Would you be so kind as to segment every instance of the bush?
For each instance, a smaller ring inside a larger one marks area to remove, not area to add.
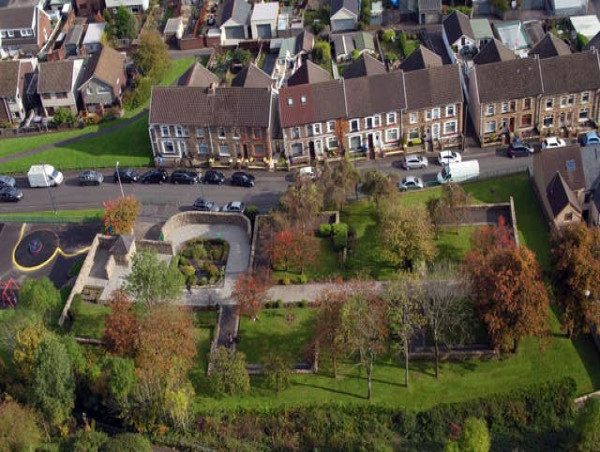
[[[203,266],[203,270],[208,274],[209,278],[213,279],[219,276],[219,271],[216,265],[212,263],[208,262],[205,262]]]
[[[195,269],[193,266],[189,265],[183,265],[179,267],[180,272],[181,272],[186,278],[190,276],[195,275]]]
[[[77,115],[74,113],[69,109],[64,107],[60,107],[55,110],[54,115],[52,120],[55,125],[59,126],[62,124],[74,125],[77,120]]]
[[[276,307],[280,309],[283,308],[283,303],[282,299],[277,299],[276,303]]]
[[[281,284],[286,286],[291,284],[291,281],[289,276],[284,276],[286,277],[281,278],[280,283]]]
[[[202,244],[195,244],[191,249],[191,254],[194,260],[198,262],[206,258],[207,254],[206,250]]]
[[[202,277],[200,280],[200,285],[202,286],[206,286],[208,282],[208,281],[206,277]]]
[[[320,236],[323,237],[329,237],[332,233],[332,225],[328,223],[324,223],[319,225],[318,231]]]
[[[394,41],[395,39],[396,34],[394,30],[392,29],[388,29],[382,32],[382,40],[389,43]]]
[[[251,223],[251,226],[254,227],[256,217],[259,213],[259,210],[257,206],[253,205],[248,205],[245,210],[244,215],[248,217]]]
[[[308,301],[305,299],[303,299],[298,302],[298,307],[302,308],[306,308],[308,305]]]
[[[308,282],[308,278],[306,274],[301,274],[298,278],[298,283],[301,284],[306,284]]]
[[[73,298],[71,304],[70,309],[69,311],[73,319],[74,319],[79,316],[83,302],[83,300],[81,294],[75,294]]]
[[[492,6],[495,8],[500,12],[505,12],[509,10],[509,4],[507,0],[492,0]]]
[[[345,223],[339,223],[332,225],[333,241],[333,246],[336,251],[340,251],[347,247],[348,239],[348,225]]]
[[[179,257],[179,265],[181,266],[185,266],[189,265],[189,259],[183,255]]]

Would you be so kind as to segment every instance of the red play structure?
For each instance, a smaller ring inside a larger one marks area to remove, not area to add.
[[[16,281],[11,277],[8,281],[0,281],[0,300],[1,308],[14,308],[17,303],[17,294],[20,288]]]

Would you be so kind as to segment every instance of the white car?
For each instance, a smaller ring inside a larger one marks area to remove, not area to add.
[[[428,161],[425,156],[415,155],[408,155],[403,159],[402,163],[402,167],[407,170],[412,169],[417,169],[426,168],[428,165]]]
[[[417,189],[422,189],[424,186],[423,180],[421,178],[412,176],[407,176],[402,179],[402,181],[398,183],[398,187],[400,191],[405,191]]]
[[[298,171],[297,177],[302,178],[306,177],[314,180],[318,177],[318,173],[316,169],[313,167],[308,166],[310,167],[301,167]]]
[[[545,149],[562,147],[566,146],[566,142],[563,139],[555,137],[548,137],[542,141],[542,149]]]
[[[461,156],[458,152],[452,151],[441,151],[438,156],[438,163],[443,166],[448,164],[451,163],[458,163],[462,161],[462,157]]]
[[[222,212],[237,213],[241,213],[243,214],[245,210],[245,206],[243,202],[238,201],[234,201],[229,203],[222,207]]]

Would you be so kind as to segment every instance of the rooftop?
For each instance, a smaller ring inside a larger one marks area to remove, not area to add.
[[[253,9],[251,17],[251,22],[258,21],[276,21],[279,11],[279,2],[268,2],[266,3],[255,3]]]
[[[488,19],[471,19],[470,22],[473,32],[475,39],[480,40],[480,39],[493,38],[494,36],[490,23]]]
[[[503,44],[509,49],[516,52],[517,51],[529,48],[531,44],[530,39],[525,30],[521,21],[507,21],[505,22],[493,24],[499,37]]]
[[[104,32],[106,25],[105,23],[92,23],[87,26],[87,30],[85,36],[83,40],[83,45],[101,42],[102,36]]]
[[[597,16],[593,15],[585,15],[583,16],[573,16],[569,18],[573,27],[577,33],[581,34],[587,38],[592,39],[596,34],[600,32],[600,22]]]

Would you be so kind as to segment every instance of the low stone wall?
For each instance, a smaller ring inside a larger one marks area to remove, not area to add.
[[[152,240],[143,239],[137,240],[135,242],[136,249],[139,251],[146,250],[150,250],[155,251],[159,254],[170,255],[174,255],[174,252],[172,244],[170,241],[160,241]]]
[[[489,345],[485,344],[474,344],[468,346],[460,347],[440,348],[440,361],[461,361],[474,359],[483,361],[493,359],[499,357],[499,353],[489,348]],[[419,360],[434,360],[434,347],[415,347],[415,351],[409,353],[410,359]]]
[[[314,365],[306,362],[300,362],[294,365],[294,367],[289,371],[294,374],[313,374],[317,371]],[[246,369],[249,375],[261,375],[264,371],[264,366],[261,364],[247,364]]]
[[[244,229],[247,233],[249,241],[252,237],[252,233],[250,220],[245,216],[241,214],[210,212],[184,212],[174,215],[166,221],[162,228],[162,234],[165,241],[170,241],[173,233],[178,229],[184,226],[192,224],[212,224],[235,225]]]

